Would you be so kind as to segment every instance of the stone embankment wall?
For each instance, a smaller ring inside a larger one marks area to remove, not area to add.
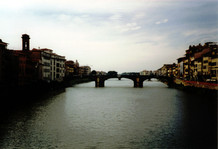
[[[174,82],[176,85],[184,86],[185,87],[189,87],[200,88],[204,89],[217,90],[218,92],[218,84],[216,83],[201,82],[195,81],[190,81],[178,79],[175,79]]]

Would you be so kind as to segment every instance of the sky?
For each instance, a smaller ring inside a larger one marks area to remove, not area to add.
[[[144,70],[157,70],[165,64],[177,63],[177,58],[184,56],[186,49],[191,45],[203,44],[209,41],[218,42],[218,0],[153,0],[18,0],[0,0],[0,17],[1,21],[0,26],[0,38],[5,42],[9,43],[8,48],[16,50],[21,49],[22,44],[21,39],[22,34],[26,34],[30,35],[30,48],[45,48],[52,49],[54,53],[65,56],[67,60],[78,61],[81,65],[89,65],[93,70],[102,71],[109,71],[114,70],[120,73],[125,72],[138,72]]]

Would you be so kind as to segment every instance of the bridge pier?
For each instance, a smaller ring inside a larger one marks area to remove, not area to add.
[[[142,88],[143,86],[143,82],[138,76],[134,81],[134,87],[138,88],[136,87],[138,87]]]
[[[95,87],[104,87],[104,84],[105,80],[99,77],[97,77],[95,81]]]

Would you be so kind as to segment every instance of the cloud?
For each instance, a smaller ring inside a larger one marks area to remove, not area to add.
[[[109,19],[113,21],[116,21],[121,19],[122,17],[123,16],[119,14],[115,14],[109,17]]]
[[[62,14],[58,16],[58,19],[61,21],[70,21],[72,18],[70,15]]]
[[[9,48],[20,49],[21,45],[21,34],[24,33],[30,34],[31,40],[31,47],[51,48],[58,54],[65,55],[67,59],[78,59],[81,65],[93,65],[93,69],[102,70],[114,69],[118,71],[139,71],[145,69],[158,69],[162,64],[166,63],[175,62],[176,58],[183,55],[186,48],[191,44],[201,41],[210,41],[215,39],[217,32],[217,23],[216,19],[217,13],[217,3],[194,2],[190,3],[180,1],[171,3],[169,2],[133,0],[109,0],[105,1],[99,0],[60,0],[20,0],[18,3],[13,0],[7,0],[1,2],[0,9],[0,16],[4,21],[1,22],[0,27],[3,31],[0,38],[9,43]]]
[[[139,20],[144,18],[145,17],[145,13],[143,12],[138,12],[140,13],[136,13],[133,17],[133,20]]]
[[[163,24],[168,22],[168,19],[163,19],[163,20],[155,22],[156,25]]]
[[[182,34],[187,37],[190,36],[199,36],[209,34],[218,33],[218,29],[216,27],[215,29],[207,30],[209,29],[205,29],[197,30],[199,29],[189,30],[182,33]]]
[[[126,26],[128,29],[134,31],[132,30],[137,30],[141,28],[142,27],[136,24],[138,23],[133,22],[135,23],[127,23]]]
[[[132,23],[127,23],[123,25],[119,25],[115,27],[116,29],[122,33],[131,31],[135,31],[141,29],[141,25],[140,27],[136,22],[130,22]]]

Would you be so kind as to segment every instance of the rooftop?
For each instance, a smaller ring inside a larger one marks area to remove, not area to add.
[[[0,43],[1,45],[5,45],[5,46],[9,44],[4,42],[0,39]]]

